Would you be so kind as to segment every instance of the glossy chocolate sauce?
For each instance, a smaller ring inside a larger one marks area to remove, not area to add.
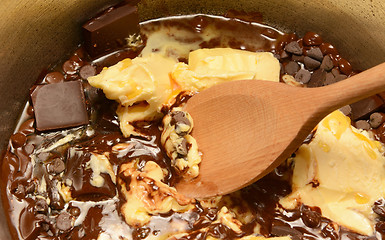
[[[205,208],[198,200],[193,210],[185,213],[170,213],[153,216],[151,221],[143,227],[128,226],[119,210],[125,199],[121,196],[121,186],[112,182],[107,173],[101,173],[105,183],[100,187],[93,186],[90,182],[92,172],[86,166],[92,152],[100,153],[109,152],[109,158],[116,175],[122,164],[138,159],[138,165],[143,167],[147,161],[154,161],[169,172],[164,182],[172,187],[178,178],[170,164],[170,160],[160,144],[160,122],[137,122],[135,126],[147,136],[124,138],[120,131],[116,113],[117,103],[106,99],[102,93],[89,85],[85,79],[125,58],[133,58],[139,55],[146,44],[146,34],[163,29],[176,29],[185,33],[170,36],[179,42],[189,44],[194,48],[228,47],[253,51],[270,51],[280,60],[282,68],[281,76],[291,71],[287,65],[294,61],[302,70],[306,67],[304,61],[308,50],[317,47],[322,51],[322,57],[330,56],[335,75],[349,76],[355,73],[348,62],[339,56],[338,51],[330,44],[323,41],[320,36],[314,33],[308,33],[302,39],[293,34],[286,34],[260,23],[257,15],[245,16],[232,10],[227,18],[199,15],[161,19],[142,23],[143,45],[133,48],[122,49],[97,59],[91,59],[81,46],[62,66],[51,70],[35,85],[66,81],[81,80],[84,88],[87,109],[90,121],[87,125],[68,129],[39,132],[35,128],[33,107],[27,104],[25,112],[16,131],[12,136],[2,164],[1,189],[3,203],[14,239],[96,239],[103,234],[113,239],[154,239],[176,231],[175,225],[182,226],[187,235],[171,237],[170,239],[205,239],[209,236],[221,239],[235,239],[252,234],[256,226],[260,226],[260,233],[266,237],[290,235],[294,239],[381,239],[385,229],[385,224],[379,219],[376,230],[376,236],[369,237],[360,235],[343,228],[322,216],[320,209],[303,205],[295,210],[286,210],[279,206],[278,202],[280,198],[290,193],[291,166],[284,163],[273,172],[254,184],[228,196],[227,207],[231,209],[236,208],[239,213],[250,212],[251,218],[241,226],[242,233],[237,233],[224,224],[214,223],[219,207]],[[65,198],[58,192],[58,182],[71,181],[71,194],[74,199],[66,203]],[[303,52],[297,55],[284,52],[285,45],[294,41],[298,43]],[[322,76],[329,74],[325,72],[317,73],[310,71],[312,77],[308,82],[320,87]],[[186,101],[189,97],[182,94],[177,97],[174,107]],[[130,147],[117,151],[111,149],[117,144],[126,144]],[[187,61],[187,56],[180,55],[179,61]],[[49,199],[48,204],[41,201],[38,199]],[[149,51],[156,52],[160,50],[155,47]],[[209,32],[211,37],[201,34]],[[72,220],[74,224],[69,224],[68,218]],[[55,148],[51,146],[61,141]],[[125,177],[124,181],[129,182],[129,178]]]

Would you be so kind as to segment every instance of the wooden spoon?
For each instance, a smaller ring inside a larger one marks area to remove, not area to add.
[[[242,188],[260,179],[275,168],[286,159],[298,148],[320,120],[332,111],[385,90],[385,63],[384,63],[347,79],[329,86],[317,88],[303,88],[290,86],[285,84],[266,81],[251,80],[237,81],[224,83],[205,90],[191,98],[186,105],[186,109],[191,115],[194,121],[193,135],[196,139],[200,150],[203,154],[200,166],[200,175],[195,179],[189,182],[183,181],[176,185],[177,190],[188,197],[202,198],[226,194]]]

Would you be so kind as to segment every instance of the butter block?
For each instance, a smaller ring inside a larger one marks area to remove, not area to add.
[[[299,202],[307,205],[320,207],[322,215],[334,221],[343,226],[362,234],[369,235],[373,234],[376,214],[372,211],[373,203],[380,198],[385,196],[385,173],[384,169],[385,161],[383,146],[377,141],[371,139],[367,131],[359,130],[350,125],[350,119],[339,111],[335,111],[322,120],[318,125],[314,138],[309,144],[303,144],[298,150],[293,160],[295,164],[292,182],[293,193],[280,201],[283,206],[289,208],[295,207]]]
[[[196,91],[202,90],[223,82],[238,80],[263,80],[279,82],[280,65],[278,60],[271,53],[265,52],[252,52],[228,48],[215,48],[213,49],[200,49],[193,51],[189,54],[189,60],[188,65],[184,63],[178,63],[172,73],[172,75],[176,82],[180,85],[182,89]]]

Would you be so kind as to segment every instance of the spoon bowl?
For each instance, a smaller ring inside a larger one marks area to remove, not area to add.
[[[351,77],[347,80],[323,87],[317,88],[304,88],[290,86],[282,83],[254,80],[246,80],[229,82],[218,85],[203,91],[190,99],[185,107],[194,120],[194,128],[192,135],[197,140],[198,146],[203,155],[199,175],[196,179],[189,181],[181,181],[176,186],[177,190],[189,197],[202,198],[226,194],[235,191],[248,185],[263,177],[275,168],[291,155],[303,142],[319,121],[332,111],[385,90],[385,63]]]

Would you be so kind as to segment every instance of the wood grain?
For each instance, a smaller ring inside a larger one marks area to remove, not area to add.
[[[225,83],[215,86],[196,95],[189,100],[185,109],[191,114],[194,120],[194,129],[192,135],[196,138],[200,150],[203,154],[199,177],[192,181],[177,184],[177,190],[190,197],[202,198],[226,194],[244,187],[263,177],[286,159],[301,145],[303,141],[321,119],[334,110],[385,90],[385,63],[335,84],[319,88],[302,88],[294,87],[281,83],[253,80],[236,81]]]

